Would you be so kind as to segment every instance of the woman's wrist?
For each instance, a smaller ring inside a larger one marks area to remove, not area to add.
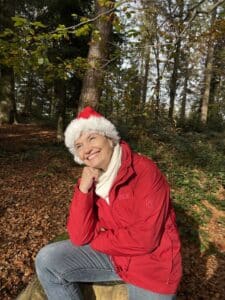
[[[85,194],[87,194],[89,191],[89,189],[85,187],[84,187],[81,185],[78,187],[81,192]]]

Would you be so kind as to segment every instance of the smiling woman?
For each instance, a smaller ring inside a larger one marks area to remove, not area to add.
[[[67,226],[70,240],[51,244],[41,249],[36,258],[36,270],[40,281],[49,299],[55,300],[84,299],[77,283],[86,282],[124,281],[127,287],[129,300],[170,300],[174,299],[181,277],[182,270],[181,266],[180,241],[176,225],[175,216],[170,197],[170,188],[165,178],[155,164],[148,158],[133,152],[127,143],[120,140],[119,134],[113,124],[91,108],[87,106],[68,126],[65,132],[65,144],[73,155],[76,162],[84,165],[81,177],[76,185],[70,209]]]
[[[81,111],[77,118],[71,121],[71,122],[66,129],[65,134],[65,143],[69,150],[74,156],[74,160],[80,164],[84,164],[83,163],[82,159],[77,155],[76,150],[75,144],[76,145],[80,146],[77,140],[81,137],[83,133],[97,133],[101,135],[106,137],[112,141],[113,145],[119,144],[120,139],[119,135],[115,127],[111,122],[95,111],[91,107],[87,107],[82,111]]]

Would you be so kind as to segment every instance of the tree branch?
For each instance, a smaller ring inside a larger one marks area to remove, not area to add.
[[[107,15],[111,13],[117,9],[117,7],[118,7],[127,2],[127,0],[123,1],[119,2],[121,3],[117,3],[117,5],[108,10],[101,13],[90,19],[86,21],[81,22],[75,25],[67,27],[64,28],[68,30],[73,30],[84,25],[95,22],[97,20],[103,16],[103,15]],[[54,31],[50,32],[51,34],[57,32],[55,29]]]
[[[99,14],[93,18],[86,21],[84,21],[78,24],[68,27],[66,28],[69,29],[75,29],[84,25],[90,23],[94,22],[100,18],[101,16],[110,14],[111,12],[115,11],[116,8],[114,7],[106,11]]]
[[[215,3],[208,7],[210,8],[206,11],[202,11],[199,13],[204,13],[208,14],[212,12],[214,10],[221,4],[225,2],[225,0],[219,0],[219,1]]]

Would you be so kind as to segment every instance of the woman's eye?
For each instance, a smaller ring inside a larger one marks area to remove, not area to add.
[[[93,140],[97,137],[94,136],[92,136],[88,139],[92,141]]]

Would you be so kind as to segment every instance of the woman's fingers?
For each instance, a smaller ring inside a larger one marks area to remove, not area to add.
[[[88,193],[89,190],[92,186],[94,181],[97,181],[99,177],[99,171],[100,170],[89,167],[84,167],[83,171],[82,172],[81,180],[79,188],[83,193]]]

